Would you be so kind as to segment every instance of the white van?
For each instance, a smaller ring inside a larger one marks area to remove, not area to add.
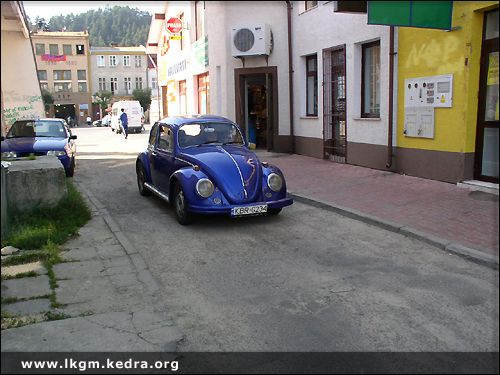
[[[143,110],[140,105],[139,101],[119,101],[112,104],[111,121],[111,127],[112,131],[116,131],[118,133],[122,132],[121,124],[119,120],[121,113],[121,109],[123,108],[128,117],[128,127],[129,133],[137,132],[141,132],[144,130],[143,121]]]

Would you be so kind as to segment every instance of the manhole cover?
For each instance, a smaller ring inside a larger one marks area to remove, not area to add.
[[[498,202],[500,197],[494,194],[493,194],[480,191],[473,191],[468,194],[469,196],[470,197],[476,200],[483,201],[489,201]]]

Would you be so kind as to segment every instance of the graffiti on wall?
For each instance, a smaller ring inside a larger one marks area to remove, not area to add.
[[[38,118],[44,115],[44,108],[42,98],[40,95],[22,95],[12,91],[10,92],[5,92],[3,97],[2,122],[6,127],[10,127],[16,120]]]

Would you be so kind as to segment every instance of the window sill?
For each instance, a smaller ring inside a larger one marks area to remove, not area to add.
[[[360,117],[357,117],[353,118],[353,120],[362,121],[381,121],[381,118],[366,118]]]
[[[300,119],[319,119],[319,116],[301,116]]]

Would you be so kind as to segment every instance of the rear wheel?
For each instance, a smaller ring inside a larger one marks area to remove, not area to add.
[[[192,222],[191,216],[187,209],[187,204],[184,193],[181,186],[178,184],[176,184],[174,194],[174,207],[178,222],[182,225],[186,225]]]
[[[137,163],[136,168],[137,177],[137,181],[139,192],[142,196],[149,196],[151,193],[147,187],[145,186],[146,178],[145,172],[143,167],[141,163]]]

